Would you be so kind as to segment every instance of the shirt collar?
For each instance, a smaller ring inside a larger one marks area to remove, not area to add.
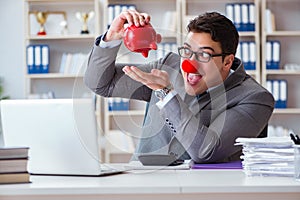
[[[224,83],[220,83],[220,84],[207,89],[208,90],[205,92],[209,92],[215,88],[216,88],[220,85]],[[231,69],[230,68],[230,73],[229,71],[228,75],[225,80],[229,78],[228,77],[235,71]]]

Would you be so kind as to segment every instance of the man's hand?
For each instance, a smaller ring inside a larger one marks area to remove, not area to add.
[[[149,23],[150,21],[150,16],[146,13],[140,13],[134,10],[126,10],[128,11],[123,11],[120,15],[115,18],[111,24],[109,29],[104,40],[105,41],[118,40],[122,39],[126,27],[124,26],[127,22],[128,24],[128,26],[134,25],[138,27],[139,26],[144,26],[144,25]]]
[[[144,72],[134,66],[126,66],[122,69],[125,73],[127,75],[134,80],[135,80],[145,85],[151,89],[153,90],[160,89],[166,87],[171,84],[170,82],[168,73],[165,71],[156,69],[152,69],[150,73]]]

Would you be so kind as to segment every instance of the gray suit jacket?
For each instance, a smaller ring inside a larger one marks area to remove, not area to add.
[[[138,155],[144,153],[174,153],[179,158],[188,159],[192,159],[196,162],[218,162],[234,160],[239,158],[241,151],[241,146],[234,146],[236,137],[257,137],[267,124],[274,108],[274,100],[272,95],[245,72],[244,68],[240,60],[236,59],[232,67],[233,72],[223,83],[202,96],[198,100],[196,97],[187,95],[184,88],[183,79],[180,70],[180,58],[177,54],[171,53],[162,59],[150,63],[137,66],[144,71],[149,72],[154,68],[167,71],[174,87],[178,94],[174,97],[160,110],[155,104],[158,100],[150,89],[142,84],[131,79],[122,72],[122,65],[115,64],[117,54],[119,47],[109,48],[102,48],[95,45],[90,55],[88,64],[84,79],[86,85],[97,94],[106,97],[120,97],[149,101],[149,109],[145,119],[142,134],[133,159]]]

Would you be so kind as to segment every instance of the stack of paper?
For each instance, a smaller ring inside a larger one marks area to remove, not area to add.
[[[242,163],[243,169],[246,175],[251,176],[293,176],[294,172],[294,154],[293,143],[289,137],[268,137],[264,138],[236,138],[236,145],[242,145],[243,147]]]

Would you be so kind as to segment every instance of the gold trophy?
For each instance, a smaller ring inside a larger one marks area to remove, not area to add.
[[[62,14],[64,18],[65,21],[67,21],[66,18],[66,13],[62,11],[44,11],[46,12],[38,11],[32,11],[28,13],[30,14],[34,14],[36,17],[37,22],[40,24],[40,28],[37,34],[38,35],[46,35],[46,33],[45,26],[44,26],[47,20],[48,15],[51,14]]]
[[[80,20],[83,23],[81,31],[81,34],[89,34],[89,32],[87,24],[88,21],[93,18],[94,14],[95,14],[94,11],[90,11],[89,13],[82,12],[81,14],[81,12],[77,12],[76,14],[76,18]]]

